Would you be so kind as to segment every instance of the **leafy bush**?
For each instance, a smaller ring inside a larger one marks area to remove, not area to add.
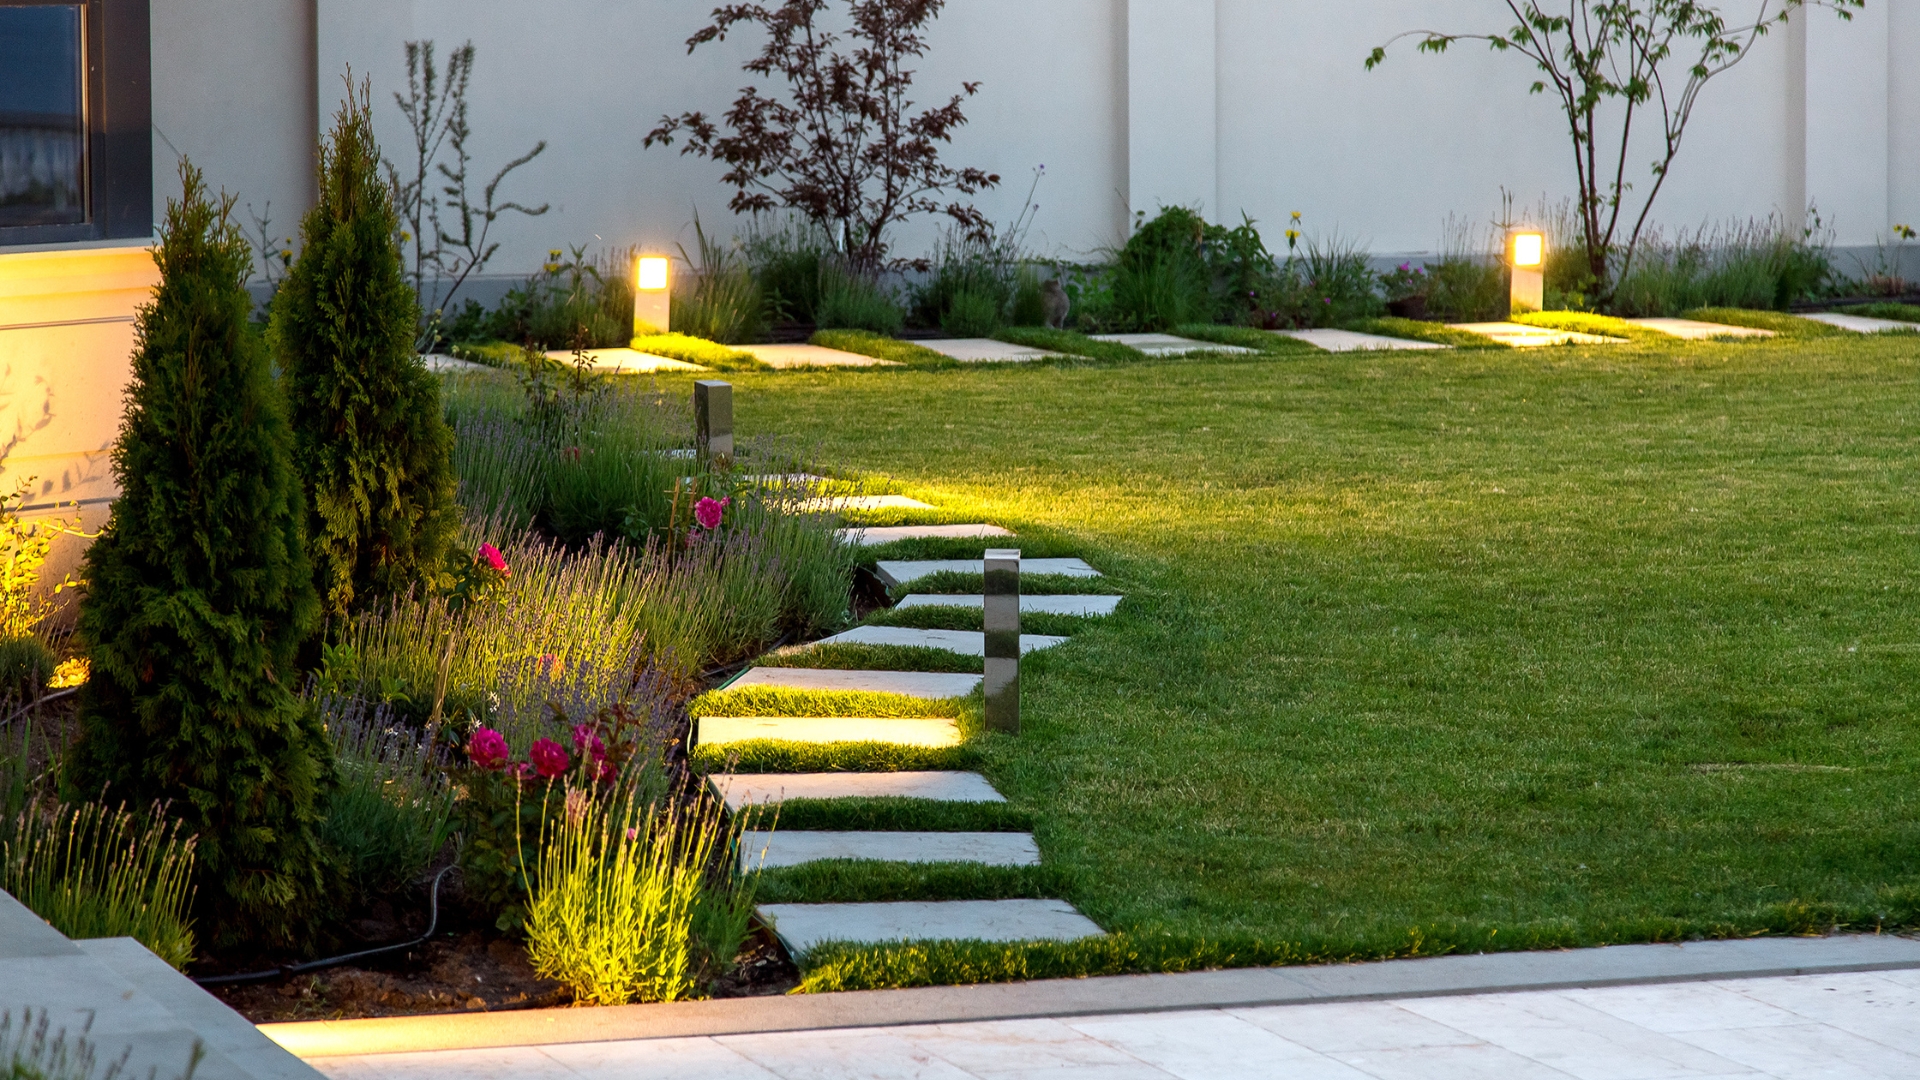
[[[330,695],[316,702],[332,740],[341,780],[330,796],[322,836],[342,856],[348,883],[361,898],[398,891],[429,866],[449,837],[453,792],[434,750],[424,743],[414,730],[398,726],[390,709],[370,706],[362,699]]]
[[[880,285],[863,277],[830,268],[822,272],[819,297],[815,309],[815,324],[822,329],[854,329],[890,336],[896,335],[904,326],[904,315],[900,308]]]
[[[105,787],[140,804],[167,800],[198,839],[203,918],[226,946],[246,941],[282,946],[304,944],[306,927],[325,910],[335,874],[317,833],[332,772],[329,751],[316,719],[286,684],[297,670],[296,650],[317,623],[318,607],[303,537],[304,514],[285,409],[259,338],[249,327],[251,250],[231,219],[232,197],[213,205],[197,170],[182,163],[182,197],[170,202],[155,257],[162,277],[153,301],[139,310],[132,377],[112,464],[119,490],[110,521],[86,553],[87,588],[77,628],[93,665],[79,702],[80,736],[66,763],[70,791],[94,793]]]
[[[39,580],[51,548],[53,536],[77,525],[77,519],[71,522],[29,523],[21,520],[20,511],[31,496],[33,478],[24,478],[17,484],[13,495],[0,501],[0,575],[0,639],[19,639],[35,634],[55,608]],[[72,584],[70,579],[57,583],[53,591],[57,593]],[[0,450],[0,459],[4,457],[10,446]]]
[[[1451,322],[1479,322],[1499,319],[1507,315],[1509,296],[1505,270],[1496,261],[1462,256],[1450,256],[1426,265],[1429,284],[1427,311],[1430,317]]]
[[[1256,319],[1267,328],[1342,326],[1355,320],[1377,316],[1385,309],[1377,291],[1377,276],[1371,271],[1366,253],[1355,243],[1336,236],[1308,240],[1304,257],[1292,255],[1255,290]]]
[[[164,817],[159,806],[147,817],[91,803],[64,804],[35,801],[6,823],[0,833],[0,887],[71,939],[131,936],[175,968],[183,968],[194,957],[195,941],[190,918],[195,838],[182,833],[181,822]]]
[[[797,216],[792,216],[778,230],[750,232],[744,243],[745,258],[764,298],[767,310],[773,319],[802,323],[813,323],[821,292],[824,269],[831,260],[832,245],[823,231]]]
[[[1828,294],[1840,280],[1832,264],[1830,238],[1820,232],[1816,218],[1814,226],[1794,232],[1775,217],[1770,219],[1677,232],[1670,238],[1657,231],[1648,234],[1630,269],[1618,279],[1609,307],[1612,314],[1628,317],[1673,315],[1698,306],[1782,310],[1790,304]]]
[[[304,247],[275,300],[271,331],[294,418],[295,456],[309,502],[308,539],[318,591],[329,614],[340,615],[385,595],[441,585],[442,562],[458,528],[454,477],[449,460],[453,438],[443,419],[436,380],[414,352],[417,306],[402,265],[392,187],[384,180],[366,99],[350,92],[321,151],[319,199],[302,224]]]

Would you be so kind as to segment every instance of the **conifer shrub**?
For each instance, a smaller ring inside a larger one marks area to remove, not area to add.
[[[382,596],[447,585],[444,563],[459,526],[451,461],[452,435],[442,415],[437,381],[416,354],[417,302],[404,273],[393,190],[382,174],[365,88],[345,100],[320,151],[317,203],[303,221],[303,248],[275,300],[271,334],[286,385],[295,437],[295,458],[310,506],[309,542],[317,588],[327,613],[344,614]]]
[[[304,542],[304,507],[292,460],[292,435],[264,348],[248,328],[250,248],[231,218],[233,198],[210,199],[198,170],[181,165],[182,197],[170,204],[155,257],[163,277],[153,300],[139,311],[133,373],[111,466],[121,491],[109,522],[89,551],[77,630],[93,672],[80,697],[80,736],[66,763],[69,792],[142,806],[159,800],[197,836],[200,923],[221,946],[298,944],[332,889],[335,873],[317,832],[333,773],[329,748],[316,717],[295,697],[296,649],[317,624],[318,608]]]

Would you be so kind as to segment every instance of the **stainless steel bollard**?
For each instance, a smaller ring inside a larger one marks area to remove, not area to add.
[[[988,549],[984,557],[985,722],[988,729],[1017,735],[1020,731],[1020,551],[1016,549]]]
[[[725,381],[704,380],[694,383],[694,407],[697,437],[700,457],[728,461],[734,456],[733,403],[731,385]]]

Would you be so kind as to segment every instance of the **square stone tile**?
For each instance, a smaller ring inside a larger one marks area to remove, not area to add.
[[[1279,335],[1302,341],[1328,352],[1403,350],[1442,350],[1450,347],[1442,344],[1330,328],[1271,331]]]
[[[969,772],[909,771],[881,773],[755,774],[711,774],[707,780],[732,812],[749,805],[774,805],[786,799],[908,798],[947,802],[1005,802],[1005,798],[980,774]]]
[[[869,943],[920,940],[978,940],[1004,942],[1047,940],[1065,941],[1104,935],[1100,928],[1063,900],[1016,899],[963,901],[762,905],[756,910],[796,955],[826,941]]]
[[[1832,312],[1806,313],[1802,317],[1855,333],[1920,332],[1920,324],[1902,321]]]
[[[990,832],[820,831],[778,830],[771,832],[749,831],[742,834],[739,857],[742,872],[762,867],[770,869],[832,859],[849,859],[909,863],[974,863],[997,866],[1038,866],[1042,859],[1032,836],[1024,833]]]
[[[881,527],[861,526],[839,529],[837,535],[842,541],[857,546],[876,546],[901,540],[924,539],[964,539],[1013,537],[1014,533],[1000,526],[989,524],[949,524],[945,525],[917,525]]]
[[[695,720],[698,745],[715,745],[763,739],[808,743],[875,742],[928,747],[957,746],[964,740],[956,721],[949,718],[777,717],[702,717]]]
[[[1588,345],[1615,344],[1625,343],[1623,339],[1507,322],[1453,324],[1451,328],[1479,334],[1515,348],[1545,347],[1571,344]]]
[[[1713,1077],[1748,1071],[1742,1064],[1701,1050],[1698,1046],[1635,1025],[1553,993],[1517,993],[1426,998],[1399,1002],[1402,1008],[1582,1080],[1649,1080],[1672,1077]]]
[[[1108,334],[1090,335],[1094,340],[1105,341],[1125,345],[1152,356],[1173,355],[1202,351],[1251,354],[1257,351],[1239,346],[1225,345],[1185,338],[1163,333],[1142,333],[1138,334]]]
[[[963,363],[1024,362],[1057,357],[1061,355],[1050,351],[984,338],[921,339],[913,343]]]
[[[1465,1046],[1482,1042],[1477,1037],[1406,1010],[1392,1002],[1346,1002],[1226,1010],[1231,1014],[1311,1049],[1334,1055],[1350,1051],[1404,1049],[1439,1046]]]
[[[1116,1016],[1067,1021],[1075,1029],[1125,1051],[1182,1080],[1362,1080],[1367,1074],[1224,1011],[1206,1010]]]
[[[1116,595],[1040,595],[1024,594],[1019,597],[1022,614],[1033,613],[1059,614],[1086,617],[1103,617],[1113,614],[1123,597]],[[896,606],[902,608],[946,606],[983,609],[983,597],[978,594],[911,594],[901,599]]]
[[[1806,1019],[1786,1010],[1771,1006],[1716,983],[1678,983],[1661,985],[1611,987],[1563,991],[1561,996],[1654,1032],[1670,1033],[1683,1031],[1791,1025]]]
[[[856,644],[936,648],[962,655],[984,657],[984,633],[973,631],[936,630],[888,626],[861,626],[821,640],[818,644]],[[1050,648],[1064,643],[1069,639],[1061,636],[1022,634],[1020,638],[1020,650],[1023,655],[1036,650]]]
[[[866,1030],[862,1031],[806,1031],[717,1037],[715,1041],[786,1080],[975,1080],[967,1072],[897,1034]]]
[[[758,667],[749,670],[725,688],[772,687],[832,691],[859,691],[896,694],[925,699],[942,699],[966,696],[979,686],[983,676],[960,673],[871,671],[827,669]]]
[[[963,560],[883,560],[876,563],[876,572],[883,582],[891,586],[904,584],[935,573],[946,572],[982,574],[984,570],[984,559]],[[1078,558],[1021,559],[1020,567],[1023,574],[1041,574],[1092,578],[1103,576],[1083,560]]]
[[[556,1045],[542,1048],[546,1055],[584,1080],[776,1080],[777,1075],[714,1039],[701,1037],[636,1040]]]
[[[788,370],[808,368],[833,368],[903,366],[897,362],[808,344],[790,344],[786,345],[749,345],[735,346],[741,351],[749,353],[762,363],[776,370]]]
[[[1094,1066],[1145,1066],[1137,1059],[1054,1019],[1029,1019],[916,1026],[897,1029],[903,1039],[976,1076],[1025,1075],[1034,1070],[1062,1069],[1069,1070]]]
[[[1718,338],[1767,338],[1776,336],[1774,331],[1676,318],[1634,318],[1625,320],[1631,324],[1686,340],[1710,340]]]
[[[1920,1077],[1920,1057],[1852,1034],[1825,1024],[1812,1023],[1788,1026],[1730,1029],[1677,1033],[1673,1037],[1780,1080],[1885,1080]]]

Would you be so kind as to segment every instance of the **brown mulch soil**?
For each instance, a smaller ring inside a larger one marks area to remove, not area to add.
[[[476,930],[445,936],[377,967],[344,966],[296,976],[281,982],[210,988],[217,996],[254,1023],[528,1009],[569,1005],[573,999],[564,985],[535,975],[521,942]],[[799,984],[798,971],[768,932],[761,930],[748,941],[734,969],[715,981],[708,991],[711,997],[745,997],[785,993]]]

